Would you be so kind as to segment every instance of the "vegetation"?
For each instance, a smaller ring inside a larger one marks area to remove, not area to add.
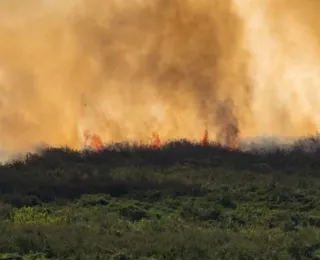
[[[231,151],[215,145],[201,146],[181,141],[168,144],[160,149],[137,146],[110,147],[99,153],[81,153],[65,149],[48,149],[39,154],[29,154],[24,161],[16,161],[0,166],[0,259],[116,259],[120,260],[135,259],[179,259],[183,260],[194,259],[320,259],[320,147],[317,140],[312,139],[314,151],[304,152],[299,142],[289,152],[276,148],[266,151]]]

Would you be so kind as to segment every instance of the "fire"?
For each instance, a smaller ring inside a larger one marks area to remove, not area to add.
[[[99,135],[95,134],[91,134],[87,129],[84,133],[85,142],[85,146],[88,146],[96,151],[101,151],[103,148],[103,143]]]
[[[85,146],[90,148],[96,151],[100,151],[102,150],[104,146],[102,140],[99,135],[93,133],[93,134],[86,130],[84,132]],[[225,137],[224,140],[218,140],[223,146],[227,147],[231,150],[235,150],[238,149],[239,145],[239,141],[240,139],[238,131],[233,131],[231,135],[230,131]],[[152,147],[157,149],[161,147],[161,142],[159,134],[153,131],[152,136],[151,145]],[[201,140],[201,144],[206,147],[209,143],[209,134],[208,129],[205,129],[204,135],[203,136]]]
[[[159,148],[161,147],[161,143],[159,134],[158,134],[154,132],[153,134],[152,132],[152,146],[155,148]]]
[[[208,145],[208,131],[206,128],[204,135],[202,139],[202,144],[203,146]]]

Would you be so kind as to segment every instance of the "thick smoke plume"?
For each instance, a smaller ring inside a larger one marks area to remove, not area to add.
[[[83,133],[86,128],[99,134],[105,142],[118,141],[148,141],[153,133],[158,133],[162,141],[174,138],[200,139],[207,127],[211,138],[227,145],[239,134],[243,137],[266,133],[282,135],[300,135],[313,134],[317,129],[317,116],[319,105],[319,32],[316,26],[318,17],[313,11],[320,5],[316,0],[273,1],[227,0],[135,0],[129,1],[119,0],[65,1],[43,0],[1,0],[0,8],[0,146],[8,152],[26,151],[42,143],[54,146],[65,145],[79,149],[83,143]]]
[[[2,147],[15,150],[26,149],[43,142],[55,146],[66,145],[77,148],[83,143],[82,131],[87,128],[99,134],[106,141],[137,140],[147,140],[153,131],[158,133],[163,140],[182,137],[200,140],[207,124],[213,133],[224,131],[224,125],[233,124],[237,128],[245,124],[249,112],[248,101],[250,92],[246,83],[246,54],[242,45],[243,28],[240,19],[235,15],[231,1],[198,1],[166,0],[144,1],[85,1],[76,3],[67,10],[58,4],[47,5],[49,1],[31,1],[19,4],[18,10],[10,0],[1,2],[1,8],[6,15],[1,24],[0,62],[2,76],[1,81],[1,111],[0,118]],[[218,113],[221,106],[228,110],[222,118]],[[227,98],[231,105],[225,106]]]
[[[298,136],[313,135],[319,130],[320,102],[320,20],[319,12],[320,8],[320,0],[269,0],[265,1],[247,0],[236,0],[240,16],[244,18],[244,27],[246,31],[246,45],[251,55],[249,74],[251,75],[251,83],[253,87],[251,106],[254,117],[255,127],[253,134],[265,135]]]

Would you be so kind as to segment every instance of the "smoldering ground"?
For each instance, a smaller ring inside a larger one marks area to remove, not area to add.
[[[266,56],[271,47],[267,45],[268,41],[262,42],[263,37],[247,29],[258,19],[251,19],[252,11],[264,12],[266,18],[260,28],[276,46],[286,45],[281,37],[275,33],[275,28],[268,20],[271,16],[272,4],[286,14],[287,10],[274,1],[267,6],[260,1],[255,2],[236,0],[160,0],[148,1],[144,0],[126,1],[119,0],[69,1],[67,6],[61,1],[40,0],[18,1],[3,0],[0,4],[0,79],[0,122],[1,146],[9,151],[21,151],[30,149],[41,142],[53,146],[67,145],[73,148],[80,148],[83,140],[82,132],[86,129],[98,133],[104,141],[141,140],[147,142],[153,132],[157,132],[163,141],[173,138],[184,138],[200,140],[207,125],[210,133],[209,138],[225,143],[230,138],[224,133],[239,134],[244,137],[267,131],[278,134],[297,135],[309,134],[315,130],[316,111],[317,105],[309,94],[316,89],[316,73],[311,74],[314,80],[308,91],[300,91],[306,86],[303,82],[292,84],[297,78],[290,75],[285,79],[275,68],[275,64],[268,61],[271,55],[278,54],[276,61],[282,66],[288,68],[288,57],[279,51]],[[313,68],[319,64],[314,58],[312,63],[307,59],[301,62]],[[284,18],[278,10],[275,23],[282,23]],[[296,106],[310,102],[303,111]],[[317,40],[318,30],[309,33]],[[297,67],[295,75],[302,75]],[[285,92],[292,98],[288,102]],[[298,5],[306,2],[295,0]],[[302,19],[301,24],[309,24]],[[259,44],[266,48],[258,48]]]

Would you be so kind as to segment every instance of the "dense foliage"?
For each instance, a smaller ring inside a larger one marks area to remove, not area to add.
[[[290,152],[276,148],[268,151],[232,151],[213,145],[203,147],[182,141],[168,144],[160,149],[124,146],[110,147],[99,153],[81,153],[65,149],[48,149],[39,154],[29,154],[24,161],[16,161],[0,166],[0,259],[146,259],[179,259],[183,260],[194,259],[320,259],[320,150],[317,140],[312,140],[314,149],[311,153],[303,151],[301,143],[297,143]]]

